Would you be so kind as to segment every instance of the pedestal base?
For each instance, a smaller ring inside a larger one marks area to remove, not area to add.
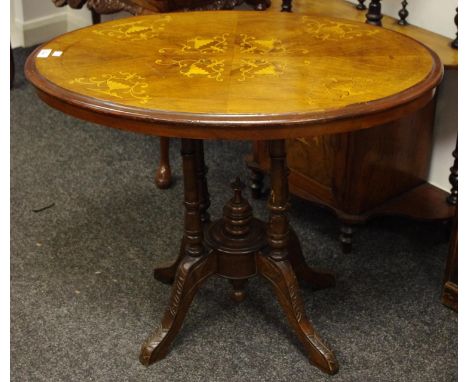
[[[260,275],[270,282],[291,326],[304,347],[310,362],[328,374],[335,374],[338,370],[338,364],[332,351],[327,347],[308,320],[299,290],[298,278],[315,289],[335,286],[334,275],[310,268],[305,261],[298,238],[289,225],[287,215],[289,195],[288,191],[284,141],[270,141],[270,150],[272,167],[271,174],[272,189],[268,205],[270,216],[268,224],[252,217],[252,206],[242,196],[243,183],[238,179],[231,184],[235,196],[224,206],[222,219],[211,223],[207,211],[210,203],[206,185],[206,168],[203,158],[203,147],[201,141],[182,140],[182,149],[184,176],[184,197],[185,211],[184,233],[178,258],[173,264],[154,270],[155,277],[165,283],[173,282],[172,294],[161,323],[142,345],[140,356],[141,363],[149,365],[165,357],[172,342],[180,329],[193,297],[206,279],[215,274],[230,280],[234,288],[231,298],[241,303],[246,297],[244,287],[249,278]]]
[[[161,324],[142,346],[140,360],[145,365],[149,365],[165,357],[169,350],[170,344],[180,329],[193,297],[206,279],[215,274],[230,280],[233,285],[233,292],[231,297],[234,301],[241,302],[246,298],[244,286],[248,278],[260,275],[271,283],[290,324],[304,347],[310,362],[325,372],[331,374],[337,373],[338,365],[332,352],[324,343],[307,318],[298,285],[298,280],[314,290],[335,286],[335,278],[333,274],[317,270],[308,266],[303,256],[299,241],[294,231],[290,231],[288,243],[288,255],[286,259],[278,261],[268,256],[270,249],[266,242],[266,223],[254,218],[252,225],[255,233],[247,239],[222,241],[223,220],[219,220],[205,226],[205,254],[199,258],[195,258],[180,256],[172,265],[155,269],[154,274],[157,279],[166,283],[175,281],[169,305]]]

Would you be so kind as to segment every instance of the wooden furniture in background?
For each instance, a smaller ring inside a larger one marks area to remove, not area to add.
[[[456,9],[456,15],[454,19],[454,21],[457,27],[457,32],[456,37],[451,44],[454,49],[458,49],[458,6]]]
[[[376,216],[387,215],[399,215],[421,220],[448,220],[454,215],[454,207],[446,203],[447,193],[427,182],[432,144],[432,134],[435,100],[433,103],[411,115],[387,125],[378,127],[370,131],[348,133],[337,136],[317,137],[313,139],[299,139],[287,141],[289,164],[291,169],[290,188],[292,193],[313,202],[331,209],[340,219],[340,242],[345,253],[351,250],[353,232],[357,224],[361,224]],[[450,39],[411,25],[401,26],[396,19],[384,15],[382,19],[385,28],[392,29],[421,41],[436,51],[444,63],[445,69],[457,69],[458,52],[450,47]],[[295,9],[297,17],[303,12],[310,12],[351,19],[363,22],[366,18],[365,13],[356,9],[355,5],[339,0],[316,0],[312,2],[297,2]],[[266,146],[261,142],[253,142],[253,153],[248,158],[248,165],[252,170],[252,195],[259,198],[262,194],[264,174],[268,171],[268,158]],[[342,83],[342,88],[345,93],[347,83]]]
[[[118,12],[125,11],[135,15],[169,12],[175,11],[231,9],[243,3],[244,1],[250,4],[257,10],[264,10],[270,6],[270,0],[52,0],[55,5],[59,7],[67,5],[75,9],[81,9],[86,3],[92,14],[92,23],[96,24],[101,22],[101,14],[110,14]],[[169,152],[170,140],[165,137],[160,137],[160,161],[155,173],[155,182],[159,189],[166,189],[170,187],[172,180]],[[291,10],[291,0],[284,0],[282,6],[285,11]]]
[[[25,74],[36,88],[40,98],[51,106],[76,117],[115,128],[152,135],[182,138],[185,217],[181,248],[175,264],[155,270],[155,276],[165,282],[174,282],[171,298],[161,324],[142,346],[140,360],[147,365],[164,358],[181,327],[193,297],[206,279],[215,274],[233,280],[235,300],[242,300],[245,296],[243,284],[258,273],[270,282],[291,326],[306,350],[309,361],[330,375],[337,372],[338,364],[333,353],[321,339],[307,317],[297,279],[302,280],[317,289],[334,285],[333,275],[309,268],[304,260],[299,241],[288,221],[289,194],[285,139],[355,132],[370,132],[375,125],[388,125],[392,120],[410,115],[431,103],[443,72],[440,59],[423,45],[396,33],[364,24],[309,15],[300,18],[288,13],[231,12],[179,13],[136,17],[130,22],[117,21],[93,26],[66,34],[36,49],[27,60]],[[268,140],[269,159],[272,189],[268,203],[269,221],[263,222],[253,217],[250,205],[242,195],[242,183],[238,180],[232,184],[234,195],[224,208],[222,218],[211,222],[207,210],[209,205],[202,139]],[[38,58],[38,53],[42,48],[64,51],[60,57]],[[322,59],[309,60],[311,52]],[[367,73],[372,69],[376,71],[370,78]],[[93,55],[82,54],[93,50]]]
[[[368,11],[366,15],[366,23],[376,26],[382,26],[382,21],[383,15],[381,11],[381,0],[371,0],[369,5],[368,7]]]
[[[398,14],[400,18],[398,22],[399,25],[403,25],[403,26],[408,24],[408,21],[406,20],[409,15],[409,13],[407,9],[408,2],[405,0],[403,0],[402,3],[402,7],[399,12]]]

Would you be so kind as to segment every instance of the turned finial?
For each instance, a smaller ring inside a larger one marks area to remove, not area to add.
[[[245,236],[250,230],[252,218],[252,208],[246,199],[242,196],[242,192],[245,187],[245,185],[238,176],[235,181],[231,183],[231,187],[234,191],[234,195],[230,201],[223,207],[223,214],[224,228],[227,234],[237,236]]]
[[[381,0],[371,0],[371,1],[368,8],[368,12],[366,15],[366,23],[372,25],[378,26],[382,26],[382,24],[381,20],[383,16],[381,12]]]
[[[364,10],[368,7],[365,6],[365,1],[367,0],[358,0],[359,4],[356,5],[356,9],[360,10]]]
[[[408,10],[406,9],[408,4],[409,3],[405,0],[401,2],[402,6],[402,9],[398,12],[400,19],[398,22],[399,25],[407,25],[408,23],[406,20],[409,14]]]
[[[456,38],[452,41],[451,46],[456,49],[458,49],[458,6],[456,9],[456,14],[454,20],[457,27]]]

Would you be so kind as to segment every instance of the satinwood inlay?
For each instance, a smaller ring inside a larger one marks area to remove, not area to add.
[[[133,110],[158,110],[174,113],[203,113],[217,116],[250,114],[257,116],[320,113],[343,107],[378,101],[413,88],[434,74],[435,58],[424,46],[404,36],[389,31],[350,21],[313,15],[299,16],[287,13],[234,12],[200,12],[134,17],[129,21],[113,21],[68,33],[45,44],[43,48],[63,51],[62,57],[34,58],[35,69],[41,77],[72,94],[107,101],[105,108],[125,107],[127,113]],[[117,73],[132,73],[144,79],[145,92],[140,94],[141,86],[127,92],[123,89],[110,89],[103,86],[86,86],[85,82],[103,81]]]

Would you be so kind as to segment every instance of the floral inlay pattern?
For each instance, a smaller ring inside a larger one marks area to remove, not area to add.
[[[197,37],[186,40],[186,42],[174,47],[162,47],[157,52],[163,56],[155,60],[156,65],[174,66],[178,67],[180,74],[189,78],[203,77],[222,82],[224,78],[226,61],[224,57],[229,47],[229,33],[221,35],[208,37]],[[234,63],[230,75],[240,81],[245,81],[260,76],[281,76],[285,71],[285,65],[277,60],[261,57],[267,54],[288,54],[293,52],[308,53],[306,49],[290,49],[280,40],[275,38],[267,39],[261,39],[243,34],[236,36],[241,55],[239,64]],[[306,59],[303,63],[308,63]],[[199,58],[200,54],[204,57]]]
[[[159,49],[159,53],[166,53],[170,52],[175,53],[188,53],[195,52],[203,54],[224,53],[227,51],[227,37],[230,35],[226,33],[220,36],[208,37],[197,37],[189,39],[178,48],[163,48]]]
[[[257,76],[263,76],[267,75],[274,76],[279,76],[284,73],[284,65],[266,60],[260,59],[246,59],[243,60],[240,68],[241,78],[238,79],[238,81],[244,81],[248,79],[253,78]]]
[[[304,30],[313,37],[323,41],[327,40],[332,41],[348,40],[360,37],[368,37],[380,33],[379,28],[363,28],[359,25],[355,25],[348,23],[343,23],[338,21],[328,20],[318,20],[313,17],[307,16],[302,16],[302,22],[305,26]]]
[[[196,77],[204,77],[217,80],[215,81],[223,81],[222,75],[224,70],[224,59],[216,59],[209,58],[205,59],[190,59],[172,60],[165,62],[162,60],[158,60],[155,62],[156,64],[173,66],[173,65],[177,65],[181,74],[189,78]]]
[[[166,26],[171,20],[171,16],[166,16],[156,19],[154,18],[146,20],[127,22],[121,23],[119,24],[101,28],[94,30],[93,33],[104,36],[129,41],[148,40],[158,36],[165,30]]]
[[[88,90],[121,99],[129,97],[138,100],[139,103],[146,104],[151,98],[147,95],[146,90],[149,86],[144,78],[134,73],[119,72],[112,74],[104,74],[99,77],[83,77],[72,80],[68,83],[82,85]]]
[[[258,39],[255,37],[241,34],[240,51],[243,54],[252,54],[259,55],[280,53],[287,54],[291,53],[298,52],[305,54],[308,53],[308,49],[292,49],[288,47],[280,40],[275,38],[267,39]]]

